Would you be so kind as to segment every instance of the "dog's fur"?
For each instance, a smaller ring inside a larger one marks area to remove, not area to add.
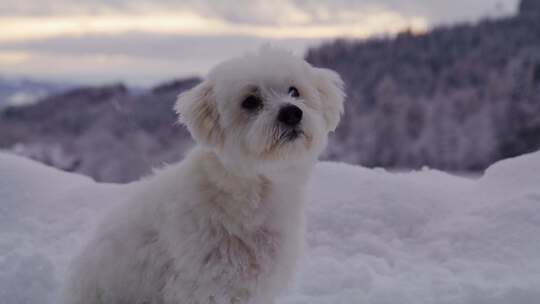
[[[65,286],[64,304],[270,304],[288,282],[303,243],[303,226],[304,191],[311,171],[326,143],[328,133],[335,129],[343,109],[343,84],[339,76],[331,70],[316,68],[287,52],[266,47],[256,53],[224,62],[213,69],[204,82],[179,96],[175,109],[198,144],[181,163],[162,169],[151,177],[139,182],[132,197],[101,224],[95,237],[75,260]],[[300,124],[292,129],[276,119],[280,109],[287,104],[297,105],[303,112]],[[242,103],[249,94],[258,96],[263,103],[260,109],[249,111],[242,107]],[[292,85],[301,93],[297,98],[288,93]]]

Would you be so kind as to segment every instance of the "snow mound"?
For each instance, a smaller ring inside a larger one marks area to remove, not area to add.
[[[294,287],[277,302],[282,304],[325,303],[339,304],[368,303],[378,304],[437,303],[503,304],[540,303],[540,152],[496,163],[479,179],[468,179],[430,170],[407,173],[389,173],[380,169],[373,170],[337,163],[320,163],[312,183],[311,200],[308,209],[308,246]],[[85,240],[104,212],[123,199],[131,189],[131,185],[98,184],[87,178],[58,171],[19,157],[0,154],[0,297],[3,303],[54,303],[69,260]]]

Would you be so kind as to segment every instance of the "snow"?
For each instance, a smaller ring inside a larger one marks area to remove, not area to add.
[[[334,304],[371,303],[375,304],[440,303],[503,304],[540,303],[540,152],[500,162],[490,167],[482,177],[477,179],[459,177],[428,169],[406,173],[390,173],[380,169],[369,169],[337,163],[321,163],[317,168],[312,184],[308,211],[308,246],[294,287],[279,299],[279,304],[330,303]],[[130,185],[98,184],[85,177],[62,172],[16,156],[0,154],[0,298],[3,303],[53,304],[69,261],[96,225],[96,221],[116,203],[121,201],[131,189]]]
[[[111,201],[119,201],[129,186],[97,184],[88,178],[78,175],[66,173],[20,157],[7,154],[0,154],[0,303],[19,304],[40,304],[55,303],[54,299],[57,294],[68,262],[89,235],[95,223],[109,207]]]
[[[45,97],[46,96],[46,92],[32,92],[18,91],[20,92],[16,92],[11,95],[7,97],[5,102],[7,106],[25,106],[37,103],[40,99]]]

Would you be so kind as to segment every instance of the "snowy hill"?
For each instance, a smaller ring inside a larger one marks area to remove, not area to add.
[[[35,105],[10,107],[0,111],[0,149],[5,149],[67,171],[73,171],[90,176],[99,181],[112,182],[126,182],[135,180],[149,172],[155,166],[180,159],[186,149],[192,145],[191,137],[186,129],[177,124],[177,118],[172,108],[178,93],[190,88],[200,81],[196,78],[174,81],[155,87],[152,91],[137,92],[121,84],[96,87],[81,87],[50,96]]]
[[[10,106],[15,107],[28,105],[32,105],[45,97],[64,90],[72,86],[73,85],[57,83],[21,78],[12,78],[10,79],[0,76],[0,108]]]
[[[364,41],[350,40],[337,40],[309,50],[305,58],[314,65],[333,69],[343,77],[348,98],[345,104],[345,115],[329,145],[328,155],[330,159],[356,163],[371,167],[402,168],[419,168],[426,166],[447,171],[480,171],[499,160],[535,151],[540,149],[540,60],[540,1],[536,0],[521,1],[520,12],[517,16],[499,19],[487,19],[478,23],[439,27],[420,35],[405,31],[394,38],[377,38]]]
[[[496,163],[488,169],[483,177],[475,180],[452,176],[438,171],[429,170],[407,173],[389,173],[380,169],[369,169],[337,163],[320,163],[312,183],[311,200],[308,209],[308,246],[295,287],[282,297],[278,303],[287,304],[420,303],[491,303],[540,303],[540,171],[540,152]],[[69,260],[78,249],[103,213],[127,196],[133,185],[98,184],[85,177],[59,171],[20,157],[0,153],[0,297],[3,303],[18,304],[53,304]]]

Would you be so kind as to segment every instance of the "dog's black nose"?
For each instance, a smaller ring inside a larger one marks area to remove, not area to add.
[[[301,109],[294,105],[290,104],[283,107],[279,110],[278,117],[277,116],[278,121],[288,126],[294,126],[298,125],[302,118],[303,113]]]

